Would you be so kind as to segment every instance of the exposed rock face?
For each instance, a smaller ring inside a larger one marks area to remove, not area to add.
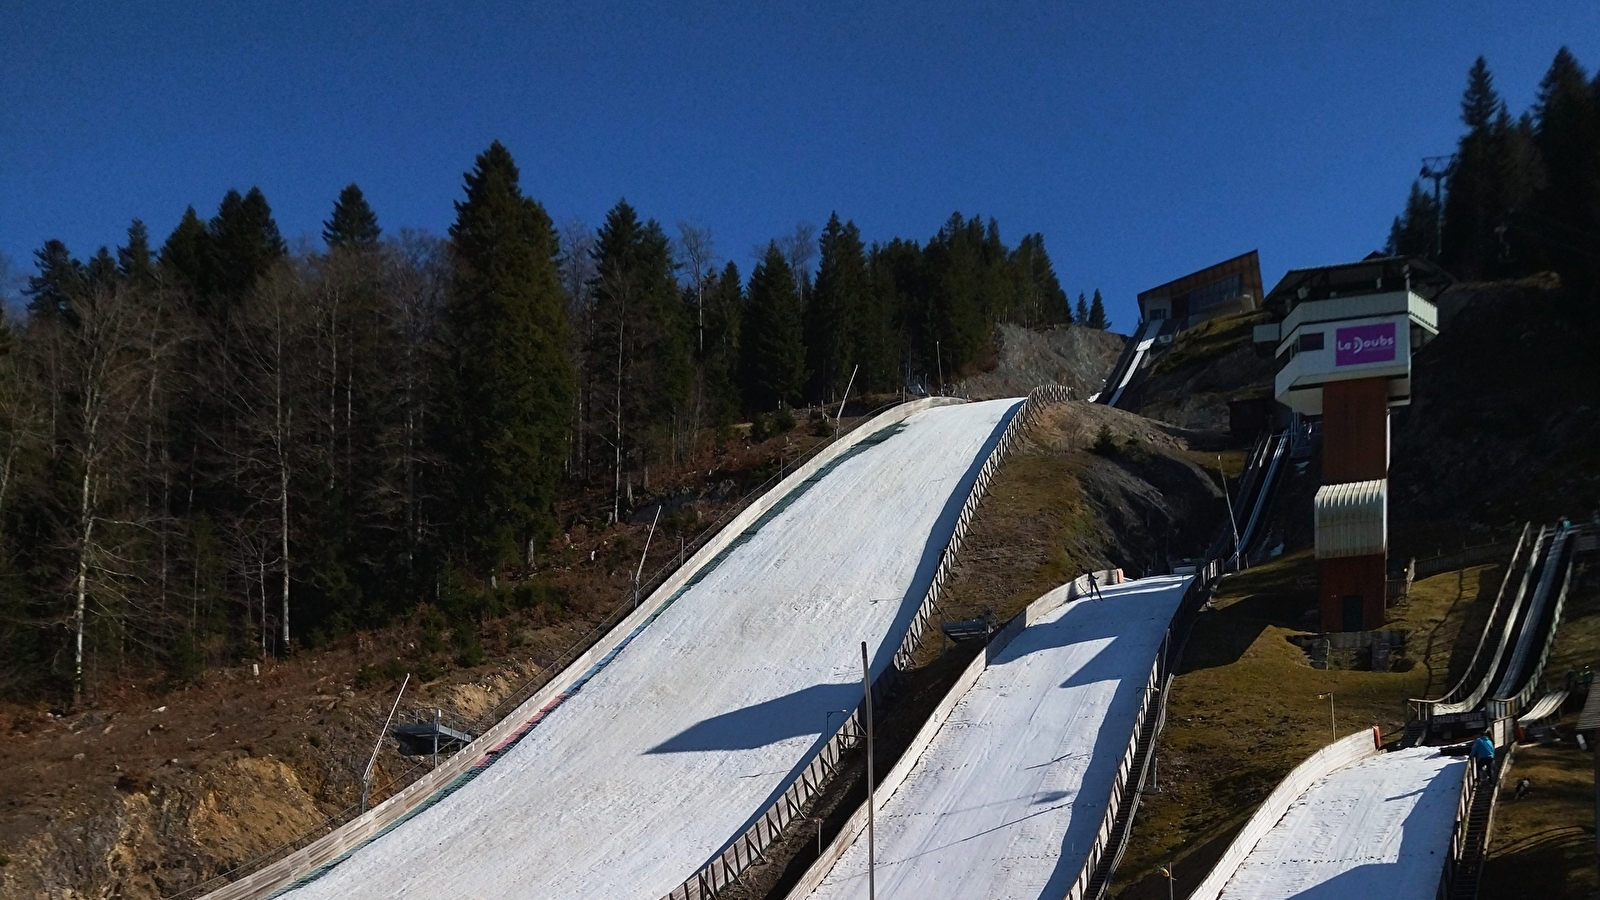
[[[1067,326],[1038,331],[1003,323],[997,328],[998,362],[994,370],[971,377],[960,383],[956,392],[975,400],[1023,396],[1036,386],[1054,383],[1072,388],[1076,397],[1083,398],[1098,391],[1121,351],[1126,337],[1109,332],[1085,327]]]
[[[159,900],[291,841],[322,821],[325,815],[290,767],[277,759],[242,756],[226,760],[198,777],[176,765],[149,784],[132,777],[123,782],[131,791],[99,796],[80,805],[69,804],[10,852],[11,863],[0,871],[0,893],[7,897],[64,900],[118,898]]]

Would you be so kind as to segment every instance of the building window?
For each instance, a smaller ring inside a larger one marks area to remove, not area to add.
[[[1303,333],[1298,337],[1298,352],[1318,351],[1324,349],[1324,332],[1310,332],[1308,333]]]

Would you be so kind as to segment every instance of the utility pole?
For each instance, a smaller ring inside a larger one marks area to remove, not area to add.
[[[1318,699],[1328,699],[1330,708],[1330,731],[1332,740],[1337,740],[1337,733],[1334,706],[1334,695],[1332,691],[1327,693],[1318,695]]]
[[[1433,192],[1436,212],[1434,258],[1438,259],[1442,254],[1442,210],[1441,187],[1442,180],[1450,176],[1453,172],[1455,161],[1454,155],[1427,157],[1423,159],[1420,177],[1433,180]]]
[[[869,900],[875,900],[875,837],[874,833],[875,817],[874,803],[875,799],[873,756],[873,729],[872,696],[867,645],[864,641],[860,644],[863,667],[864,713],[866,732],[866,760],[868,796],[867,800],[868,820],[867,824],[869,876]]]
[[[848,397],[849,392],[853,385],[853,381],[859,369],[859,364],[853,366],[852,373],[849,380],[836,417],[836,430],[835,437],[837,438],[842,427],[842,416]]]

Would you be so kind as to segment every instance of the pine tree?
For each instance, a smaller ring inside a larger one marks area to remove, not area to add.
[[[896,391],[914,384],[931,383],[924,375],[933,370],[935,345],[933,312],[926,255],[915,241],[897,238],[884,245],[874,245],[870,257],[874,312],[872,322],[878,335],[873,342],[873,353],[865,370],[868,376],[865,390]]]
[[[1438,209],[1432,196],[1424,191],[1419,181],[1413,181],[1404,211],[1393,220],[1385,250],[1389,255],[1433,258],[1437,257]]]
[[[859,230],[853,222],[841,223],[836,213],[830,217],[820,240],[820,261],[810,301],[805,310],[805,337],[809,375],[808,395],[816,401],[831,402],[846,390],[853,367],[860,364],[858,344],[863,337],[864,320],[870,301],[870,288],[866,257]]]
[[[204,293],[209,287],[211,246],[209,233],[192,206],[188,206],[159,253],[159,263],[165,280],[192,293]]]
[[[688,430],[688,406],[692,383],[692,338],[688,307],[683,304],[673,273],[668,238],[655,219],[641,223],[634,209],[622,200],[608,213],[592,254],[595,264],[593,328],[588,356],[596,369],[596,377],[608,386],[599,398],[609,425],[614,479],[614,511],[619,514],[625,473],[665,455],[664,450],[676,454]]]
[[[740,382],[740,360],[741,318],[744,305],[743,286],[737,266],[731,261],[705,290],[705,349],[702,355],[706,382],[707,402],[711,418],[718,426],[730,424],[736,420],[741,405]]]
[[[770,243],[761,261],[753,270],[747,291],[747,303],[741,337],[746,411],[753,414],[769,411],[780,405],[798,402],[805,380],[805,350],[803,342],[800,302],[794,274],[775,240]]]
[[[1089,306],[1084,293],[1081,291],[1077,301],[1074,322],[1081,326],[1088,326],[1090,313]]]
[[[1544,166],[1545,182],[1535,201],[1539,218],[1530,223],[1545,251],[1539,261],[1575,281],[1591,283],[1600,264],[1592,249],[1600,240],[1600,112],[1596,100],[1596,89],[1575,57],[1565,46],[1561,48],[1541,81],[1533,110],[1533,141]]]
[[[1468,84],[1462,100],[1462,120],[1469,131],[1460,139],[1449,179],[1444,211],[1442,263],[1460,278],[1493,277],[1505,268],[1499,263],[1501,242],[1496,230],[1505,224],[1517,198],[1512,195],[1514,158],[1509,131],[1511,124],[1484,58],[1478,57],[1468,74]]]
[[[287,255],[287,248],[265,198],[259,188],[252,187],[244,196],[231,189],[225,196],[216,215],[208,224],[210,239],[210,288],[229,301],[235,302],[244,296],[271,267]]]
[[[120,274],[132,285],[144,291],[153,288],[158,282],[154,259],[149,240],[148,228],[142,220],[134,219],[128,230],[127,244],[117,250],[117,267]]]
[[[359,187],[352,183],[342,190],[335,204],[330,219],[325,222],[322,234],[327,245],[331,249],[342,247],[365,248],[375,246],[381,234],[376,215],[365,199]]]
[[[446,455],[453,482],[452,515],[460,556],[486,574],[544,540],[555,526],[552,508],[563,461],[574,377],[563,351],[567,322],[554,260],[558,249],[552,222],[540,204],[522,194],[517,167],[507,149],[496,140],[465,176],[465,200],[456,203],[457,221],[449,228],[457,268],[445,316],[449,331],[448,367],[444,373]]]
[[[1106,331],[1110,327],[1100,290],[1096,289],[1093,294],[1093,298],[1090,305],[1087,320],[1088,327]]]
[[[78,317],[71,301],[85,290],[88,278],[84,265],[72,255],[64,243],[57,239],[49,239],[35,254],[35,262],[38,274],[28,278],[26,292],[30,297],[28,309],[31,316],[56,318],[74,325]]]
[[[1026,327],[1045,326],[1071,322],[1072,316],[1069,300],[1060,285],[1045,247],[1042,234],[1036,233],[1024,237],[1012,255],[1011,263],[1016,284],[1014,289],[1015,307],[1012,320]]]
[[[927,246],[924,253],[933,292],[933,337],[935,346],[927,348],[931,372],[942,372],[947,381],[953,379],[963,366],[978,356],[981,347],[989,336],[986,299],[984,290],[987,273],[984,258],[985,234],[982,222],[976,218],[966,219],[956,212]]]

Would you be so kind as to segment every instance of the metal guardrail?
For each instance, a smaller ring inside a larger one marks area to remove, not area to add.
[[[1462,548],[1458,550],[1437,554],[1431,557],[1412,557],[1415,568],[1414,578],[1420,579],[1470,566],[1496,561],[1503,558],[1523,542],[1529,526],[1525,525],[1522,536],[1515,540],[1502,540]]]
[[[748,868],[761,860],[767,848],[780,841],[789,825],[803,818],[806,807],[823,789],[836,770],[843,753],[855,746],[865,733],[860,702],[801,773],[743,834],[666,896],[663,900],[708,900],[733,883]],[[872,685],[875,696],[891,686],[898,673],[909,669],[916,649],[938,607],[938,600],[953,571],[955,560],[971,522],[999,466],[1020,435],[1044,406],[1072,399],[1070,390],[1055,384],[1034,389],[1010,421],[979,472],[957,518],[957,522],[928,589],[893,656],[891,665]]]
[[[1103,895],[1125,849],[1132,822],[1165,717],[1165,706],[1172,675],[1176,670],[1194,620],[1209,597],[1213,586],[1222,573],[1221,560],[1210,560],[1195,573],[1175,614],[1146,681],[1131,737],[1118,765],[1107,807],[1079,874],[1066,893],[1067,900],[1094,900]],[[1144,726],[1151,716],[1156,716],[1156,726],[1147,734]]]
[[[1478,779],[1474,764],[1470,760],[1463,773],[1463,783],[1459,797],[1451,836],[1450,851],[1445,862],[1436,896],[1442,900],[1446,900],[1452,896],[1458,868],[1467,850],[1469,821],[1477,794]]]

